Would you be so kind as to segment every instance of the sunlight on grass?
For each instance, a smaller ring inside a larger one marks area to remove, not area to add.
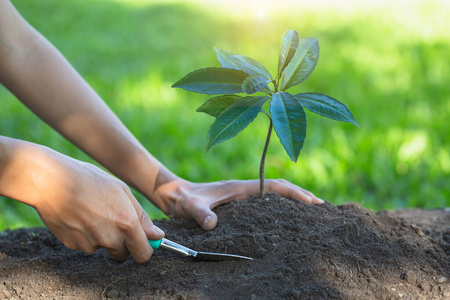
[[[398,157],[400,161],[405,162],[412,162],[420,158],[424,153],[427,149],[429,142],[428,136],[422,131],[418,131],[420,132],[415,132],[407,134],[402,133],[403,141],[398,152]]]
[[[448,150],[447,148],[447,152],[445,149],[440,149],[437,158],[438,156],[438,159],[439,165],[442,170],[443,173],[450,173],[450,155]]]
[[[112,2],[116,2],[129,7],[139,8],[142,7],[147,7],[151,5],[160,4],[164,4],[175,5],[181,3],[185,3],[190,2],[187,0],[112,0]],[[194,1],[191,2],[195,2],[195,0]]]
[[[175,90],[171,87],[172,83],[163,80],[161,74],[154,72],[150,72],[142,79],[138,81],[132,78],[125,79],[118,87],[118,98],[121,99],[120,105],[125,107],[136,106],[151,110],[152,109],[170,108],[180,104],[178,99],[177,99]]]

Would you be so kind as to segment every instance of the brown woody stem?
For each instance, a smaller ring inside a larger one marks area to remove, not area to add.
[[[261,160],[260,167],[260,199],[264,198],[265,194],[265,160],[268,148],[270,141],[273,125],[272,119],[271,119],[269,115],[270,123],[269,128],[264,148]]]

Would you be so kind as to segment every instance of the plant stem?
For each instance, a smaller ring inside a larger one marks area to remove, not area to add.
[[[260,165],[260,199],[264,198],[265,194],[265,160],[268,148],[270,141],[273,125],[272,119],[269,117],[270,123],[268,132],[263,152]]]

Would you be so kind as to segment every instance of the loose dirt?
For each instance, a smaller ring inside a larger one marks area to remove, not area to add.
[[[190,220],[168,220],[156,222],[166,233],[167,238],[200,251],[231,253],[253,257],[255,261],[195,262],[190,258],[181,258],[171,253],[156,250],[149,262],[139,265],[131,259],[121,262],[112,259],[104,249],[88,254],[67,249],[46,229],[23,229],[0,232],[0,299],[98,299],[115,298],[138,299],[450,299],[450,210],[426,210],[416,209],[372,212],[352,202],[338,207],[328,203],[320,205],[310,205],[282,198],[274,194],[268,194],[266,199],[255,198],[218,207],[215,211],[219,217],[219,223],[215,231],[205,232]]]

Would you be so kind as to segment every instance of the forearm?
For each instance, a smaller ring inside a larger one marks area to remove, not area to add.
[[[28,107],[43,120],[117,176],[143,193],[148,197],[152,199],[158,174],[164,173],[166,178],[175,178],[172,174],[146,150],[142,146],[89,85],[84,80],[58,51],[42,36],[22,19],[12,8],[11,13],[1,21],[10,23],[2,28],[13,28],[13,32],[0,30],[0,81]],[[158,207],[163,205],[157,202]]]
[[[51,190],[49,184],[57,184],[53,178],[62,178],[55,159],[52,158],[52,150],[39,145],[23,141],[0,136],[0,195],[8,197],[17,200],[34,207],[44,199],[50,198],[44,193]]]

